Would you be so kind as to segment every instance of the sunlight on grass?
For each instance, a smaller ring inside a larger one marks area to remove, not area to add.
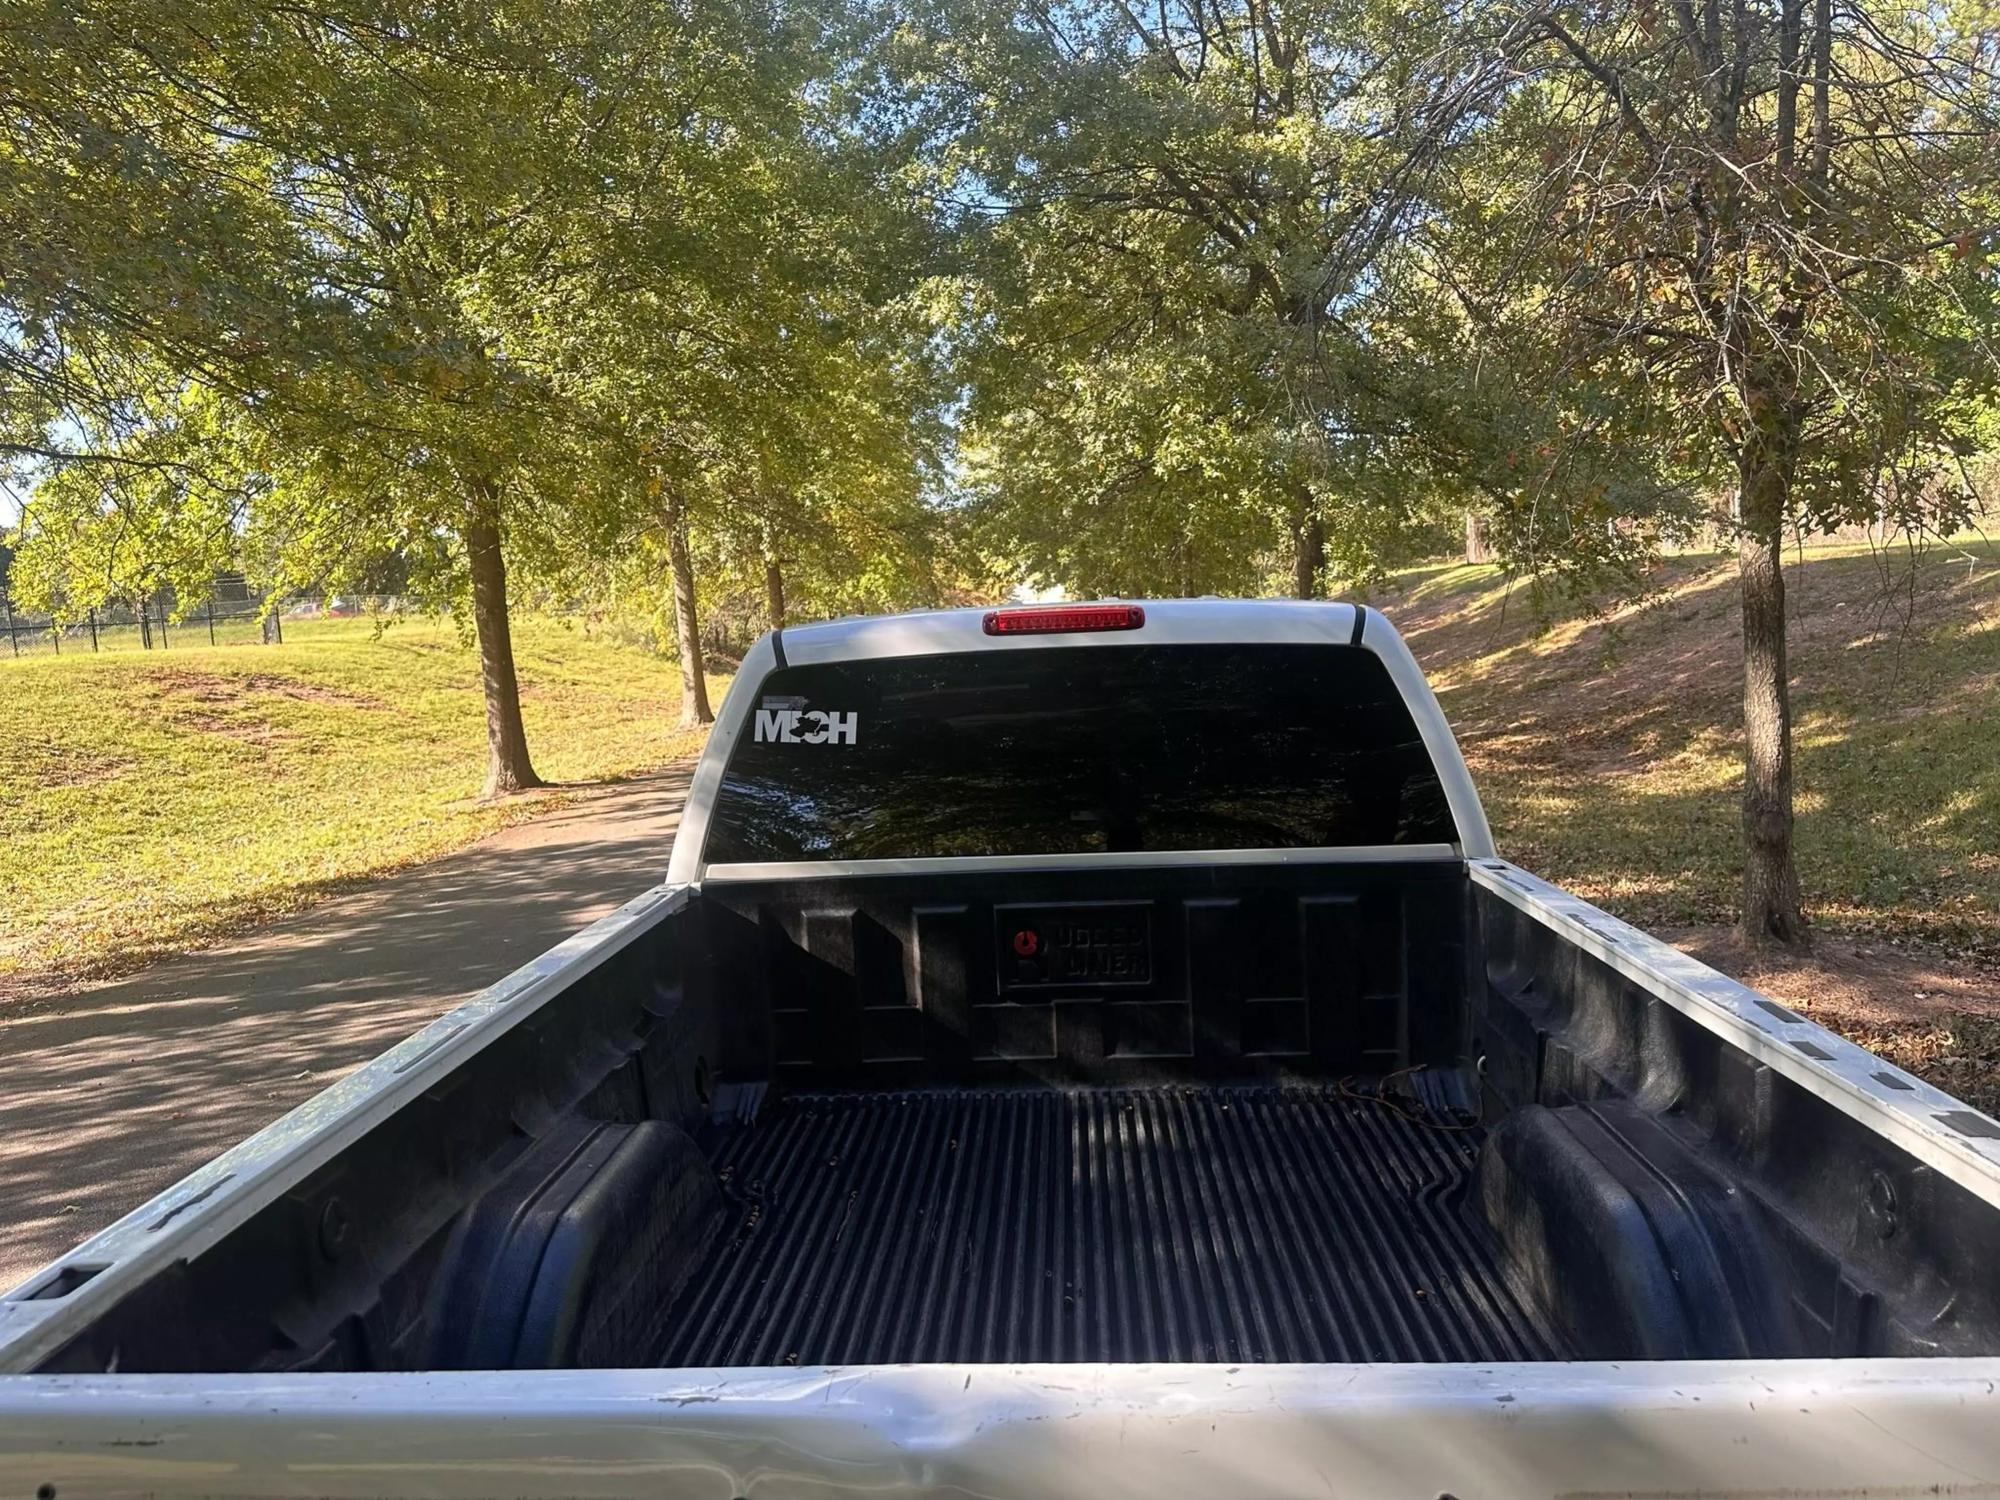
[[[287,625],[286,644],[35,658],[0,664],[0,836],[10,856],[0,869],[0,975],[101,972],[122,968],[273,914],[296,909],[338,885],[435,856],[550,806],[548,797],[479,806],[486,736],[476,654],[448,622],[398,621],[379,634],[367,620],[326,620]],[[675,730],[679,683],[673,664],[632,648],[605,644],[562,622],[527,619],[515,626],[523,708],[537,769],[553,783],[589,783],[694,755],[700,738]]]
[[[1485,591],[1495,584],[1505,584],[1505,574],[1499,564],[1436,564],[1399,574],[1399,584],[1413,598],[1425,600],[1451,598],[1478,591],[1480,597],[1467,602],[1476,609],[1487,596]]]

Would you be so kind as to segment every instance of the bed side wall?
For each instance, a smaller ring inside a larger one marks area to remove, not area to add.
[[[1474,885],[1477,976],[1471,1044],[1480,1061],[1486,1115],[1506,1122],[1489,1142],[1489,1155],[1515,1154],[1494,1171],[1518,1180],[1495,1188],[1487,1210],[1534,1218],[1530,1240],[1555,1238],[1549,1220],[1587,1224],[1595,1243],[1564,1243],[1560,1282],[1543,1290],[1558,1303],[1586,1294],[1593,1267],[1606,1286],[1623,1276],[1622,1303],[1632,1304],[1631,1264],[1661,1246],[1681,1246],[1667,1295],[1691,1304],[1689,1285],[1705,1277],[1715,1286],[1706,1303],[1735,1300],[1739,1309],[1728,1329],[1691,1334],[1741,1346],[1651,1350],[1657,1358],[1736,1353],[1840,1356],[1981,1354],[2000,1347],[2000,1212],[1833,1104],[1758,1060],[1492,891]],[[1556,1307],[1559,1322],[1588,1322],[1595,1309]]]
[[[685,905],[465,1059],[424,1092],[202,1252],[172,1262],[114,1304],[41,1367],[53,1371],[245,1371],[265,1369],[385,1370],[423,1368],[451,1359],[438,1325],[452,1295],[465,1295],[464,1274],[453,1277],[479,1227],[471,1207],[486,1194],[506,1194],[550,1152],[589,1167],[592,1155],[628,1162],[674,1158],[674,1143],[706,1117],[719,1044],[712,1016],[690,1002],[681,963]],[[550,1243],[577,1226],[548,1225]]]

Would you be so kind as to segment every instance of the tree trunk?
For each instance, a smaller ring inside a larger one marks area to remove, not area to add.
[[[1488,518],[1480,512],[1469,510],[1465,512],[1465,548],[1464,559],[1467,564],[1483,564],[1492,560],[1492,550],[1489,535]]]
[[[512,643],[497,493],[491,485],[473,485],[471,509],[464,533],[472,581],[473,611],[480,658],[489,747],[489,767],[483,795],[489,798],[545,785],[532,766],[522,717]]]
[[[786,599],[784,578],[780,559],[774,553],[767,553],[764,560],[764,579],[768,624],[771,630],[782,630],[786,624]]]
[[[1744,658],[1745,779],[1742,808],[1745,843],[1741,926],[1749,940],[1803,949],[1809,945],[1794,854],[1793,752],[1782,559],[1782,528],[1791,470],[1786,435],[1754,434],[1745,444],[1740,491],[1742,522],[1738,536]]]
[[[694,577],[687,539],[685,514],[677,503],[668,510],[668,538],[671,575],[671,602],[675,620],[683,690],[680,723],[685,728],[713,723],[714,716],[706,692],[704,660],[697,615]]]
[[[1308,515],[1295,527],[1294,596],[1302,600],[1321,598],[1321,586],[1325,563],[1325,536],[1323,524],[1318,517]]]
[[[1780,0],[1779,50],[1774,131],[1780,177],[1789,180],[1796,159],[1797,113],[1800,79],[1798,68],[1801,45],[1804,0]]]
[[[1814,31],[1813,77],[1812,178],[1816,192],[1823,195],[1827,187],[1830,164],[1831,127],[1830,86],[1833,0],[1817,0]]]

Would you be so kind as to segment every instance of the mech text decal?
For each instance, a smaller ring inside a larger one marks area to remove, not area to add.
[[[858,736],[858,713],[815,710],[758,708],[756,715],[754,741],[823,745],[854,745]]]

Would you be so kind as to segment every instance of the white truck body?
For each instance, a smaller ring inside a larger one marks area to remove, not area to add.
[[[441,1018],[0,1298],[0,1417],[0,1495],[471,1496],[1191,1496],[1899,1495],[2000,1493],[2000,1357],[1628,1359],[1443,1362],[984,1362],[594,1369],[61,1371],[59,1360],[138,1292],[227,1243],[505,1037],[537,1019],[704,893],[853,877],[946,880],[1012,872],[1460,863],[1472,888],[1636,995],[1906,1156],[1913,1172],[2000,1209],[2000,1131],[1955,1100],[1498,856],[1456,743],[1408,648],[1381,617],[1349,606],[1202,602],[1147,604],[1143,633],[1087,639],[1104,647],[1283,642],[1365,648],[1384,663],[1434,764],[1458,837],[1446,844],[708,862],[709,822],[735,747],[753,733],[764,679],[784,667],[1077,646],[1075,635],[987,636],[978,610],[840,623],[767,637],[744,663],[698,769],[666,881]]]

